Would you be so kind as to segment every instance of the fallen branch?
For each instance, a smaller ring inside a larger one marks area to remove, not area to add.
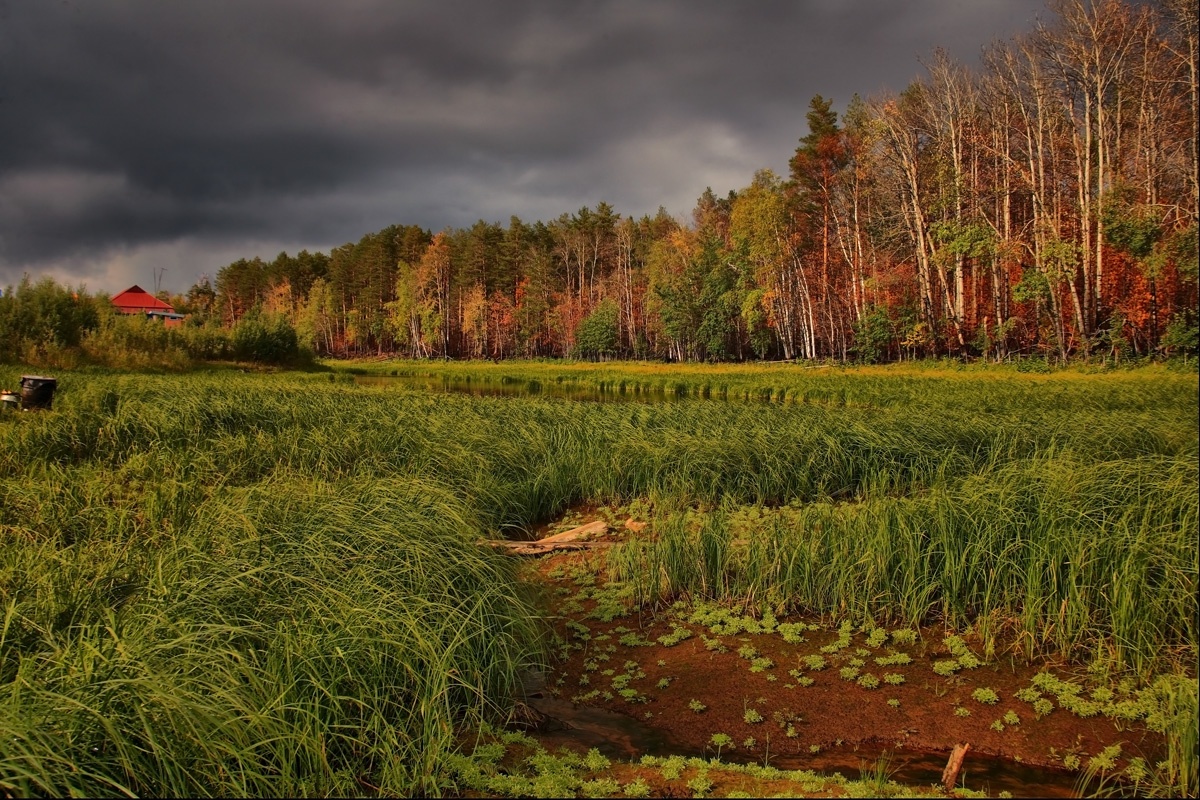
[[[615,542],[584,542],[580,541],[568,542],[557,542],[545,543],[541,540],[524,542],[503,540],[480,540],[479,544],[507,551],[516,555],[539,555],[559,551],[574,551],[604,548],[612,546]]]
[[[499,549],[503,549],[515,555],[538,555],[558,551],[583,550],[611,546],[613,542],[598,542],[582,541],[587,537],[604,534],[609,529],[605,521],[595,521],[555,535],[534,541],[488,540],[480,540],[479,544]]]
[[[947,793],[951,793],[957,783],[959,774],[962,768],[964,758],[970,747],[969,743],[957,743],[953,749],[946,766],[942,774],[942,783]]]
[[[551,543],[576,541],[594,535],[601,535],[607,532],[608,526],[604,521],[600,520],[582,525],[562,533],[547,537],[537,540],[537,543]]]

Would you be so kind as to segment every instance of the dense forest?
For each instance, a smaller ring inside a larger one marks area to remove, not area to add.
[[[1114,1],[1060,0],[1031,33],[987,48],[978,72],[937,51],[925,63],[925,75],[897,95],[852,99],[839,117],[831,99],[815,96],[786,177],[763,169],[725,197],[706,189],[688,220],[677,220],[660,208],[656,216],[627,217],[604,202],[546,221],[485,222],[436,232],[398,223],[331,251],[236,260],[174,300],[181,309],[230,329],[248,314],[286,319],[312,351],[322,355],[493,358],[558,356],[659,358],[673,360],[814,359],[878,361],[944,355],[1004,358],[1021,353],[1055,360],[1111,354],[1118,357],[1197,348],[1197,10],[1192,0],[1142,4]]]

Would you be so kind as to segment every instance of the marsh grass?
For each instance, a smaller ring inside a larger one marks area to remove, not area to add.
[[[261,486],[229,492],[202,505],[188,529],[142,542],[130,516],[91,540],[64,546],[14,547],[21,532],[6,526],[5,558],[0,570],[5,595],[3,701],[0,705],[0,770],[6,790],[22,795],[121,794],[341,795],[362,793],[374,786],[395,794],[437,792],[442,757],[453,749],[456,726],[496,716],[519,684],[518,672],[538,657],[538,618],[507,563],[475,545],[475,534],[443,490],[419,481],[318,483],[280,477]]]
[[[976,413],[1003,413],[1017,408],[1061,418],[1077,412],[1137,411],[1174,405],[1180,411],[1195,403],[1196,376],[1173,371],[1162,365],[1150,365],[1134,370],[1107,370],[1082,367],[1041,375],[1026,374],[1007,366],[932,361],[883,366],[857,366],[789,364],[667,364],[655,362],[616,362],[604,363],[557,361],[539,362],[477,362],[377,361],[354,363],[329,362],[333,369],[359,375],[425,377],[432,386],[442,383],[469,383],[476,386],[557,387],[654,400],[662,396],[752,400],[813,406],[883,408],[964,408]]]
[[[1197,653],[1196,543],[1200,530],[1195,487],[1200,479],[1194,458],[1147,457],[1096,463],[1049,456],[1013,463],[965,479],[957,486],[938,485],[910,497],[869,497],[852,503],[818,502],[768,513],[735,549],[728,507],[702,513],[668,510],[654,523],[655,536],[638,539],[612,552],[609,562],[616,578],[634,582],[641,604],[665,604],[680,596],[734,602],[750,597],[775,614],[808,614],[910,625],[942,622],[957,630],[975,625],[991,651],[999,639],[1019,642],[1029,656],[1050,654],[1078,658],[1092,652],[1145,674]]]
[[[764,394],[783,403],[604,404],[432,394],[350,383],[318,374],[246,374],[219,370],[171,376],[79,372],[60,374],[54,412],[0,415],[0,787],[12,794],[408,794],[441,792],[457,729],[498,713],[512,698],[521,666],[543,659],[539,611],[508,560],[474,544],[478,538],[526,531],[577,503],[638,501],[655,510],[655,533],[613,553],[613,568],[647,604],[683,594],[831,615],[975,625],[993,640],[1013,637],[1030,652],[1099,652],[1144,670],[1193,658],[1196,651],[1196,378],[1156,371],[1110,375],[1023,376],[951,371],[743,371],[692,367],[679,371],[606,366],[617,391],[675,390],[711,395]],[[1184,732],[1180,734],[1174,785],[1196,786]],[[548,365],[530,365],[512,379],[553,381]],[[745,505],[765,508],[752,530],[738,521]],[[0,386],[15,387],[18,370],[0,366]],[[494,371],[451,365],[485,380]]]

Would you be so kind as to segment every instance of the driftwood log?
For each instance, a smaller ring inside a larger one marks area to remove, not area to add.
[[[553,552],[590,550],[611,547],[614,542],[572,542],[543,544],[539,541],[523,542],[495,540],[481,540],[480,544],[508,552],[515,555],[541,555]]]
[[[593,549],[611,546],[612,542],[603,542],[583,541],[588,537],[602,535],[609,529],[605,521],[594,521],[565,532],[534,541],[480,540],[480,544],[504,550],[515,555],[540,555],[552,552]]]
[[[577,527],[562,533],[536,540],[536,544],[542,544],[575,542],[593,536],[598,536],[607,532],[608,526],[604,521],[598,520]]]
[[[963,765],[964,758],[970,747],[969,743],[958,743],[954,747],[942,774],[942,783],[947,793],[951,793],[958,782],[958,778]]]

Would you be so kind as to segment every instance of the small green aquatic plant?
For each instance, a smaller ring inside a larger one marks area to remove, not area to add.
[[[720,758],[721,749],[734,749],[734,743],[732,737],[724,733],[715,733],[710,738],[710,745],[716,748],[716,758]]]
[[[992,689],[985,687],[976,688],[972,693],[972,698],[980,703],[988,705],[994,705],[999,702],[999,695]]]

